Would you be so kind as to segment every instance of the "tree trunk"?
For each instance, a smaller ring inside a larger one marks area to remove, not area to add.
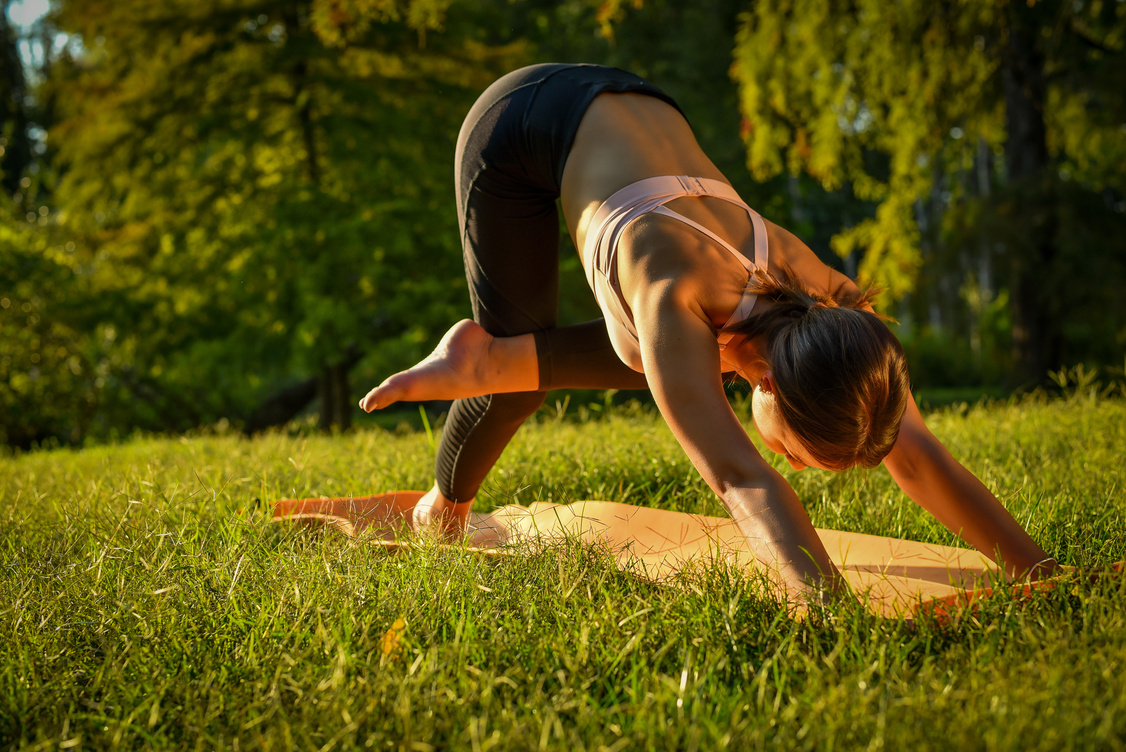
[[[1058,219],[1050,194],[1050,161],[1047,147],[1045,119],[1046,90],[1044,54],[1039,47],[1039,27],[1033,16],[1035,10],[1021,1],[1010,4],[1008,37],[1003,62],[1003,84],[1006,112],[1005,162],[1009,187],[1012,192],[1014,237],[1010,250],[1012,262],[1011,300],[1013,322],[1012,337],[1013,355],[1022,383],[1038,383],[1043,381],[1049,368],[1058,366],[1062,350],[1057,306],[1052,302],[1059,298],[1053,291]]]
[[[348,372],[357,359],[350,357],[342,362],[323,366],[320,374],[317,378],[317,391],[320,402],[319,427],[321,431],[346,430],[351,426],[352,406]],[[305,87],[308,74],[308,64],[302,59],[294,67],[294,102],[298,105],[297,114],[305,150],[305,164],[308,179],[315,192],[320,193],[322,176],[316,146],[315,125],[311,102]],[[325,290],[324,295],[331,295],[333,291]],[[292,28],[296,28],[296,19],[294,19]]]
[[[350,388],[348,373],[351,364],[346,362],[324,367],[319,379],[318,388],[321,403],[319,427],[323,431],[346,430],[351,426],[353,403]]]
[[[262,403],[245,421],[244,432],[251,435],[273,427],[283,425],[291,420],[316,399],[320,402],[318,427],[327,431],[348,429],[351,424],[354,401],[350,390],[349,371],[360,361],[360,354],[354,349],[350,349],[344,361],[338,364],[322,368],[320,374],[276,393]]]
[[[294,418],[314,400],[317,394],[318,379],[313,378],[281,390],[267,399],[246,419],[243,430],[246,435],[253,435],[273,427],[284,425]]]
[[[10,195],[20,191],[19,181],[32,160],[31,149],[27,134],[27,115],[25,99],[27,90],[23,64],[19,53],[17,35],[7,20],[6,1],[0,8],[0,131],[11,129],[5,138],[0,135],[0,166],[2,170],[2,186]]]

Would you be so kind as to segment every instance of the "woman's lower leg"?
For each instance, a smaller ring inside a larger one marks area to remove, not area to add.
[[[439,490],[446,499],[459,503],[474,499],[481,484],[523,422],[538,409],[546,396],[544,392],[520,392],[456,400],[451,407],[441,434],[436,461],[436,474]]]
[[[367,394],[359,404],[366,411],[381,409],[399,401],[424,401],[462,399],[485,395],[567,388],[612,389],[646,389],[645,377],[622,363],[613,350],[601,319],[574,326],[509,337],[493,337],[474,321],[464,320],[452,326],[431,354],[411,368],[393,375]]]

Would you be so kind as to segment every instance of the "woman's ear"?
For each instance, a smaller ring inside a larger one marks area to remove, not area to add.
[[[772,394],[774,390],[774,387],[772,371],[768,369],[762,375],[759,386],[764,393]]]

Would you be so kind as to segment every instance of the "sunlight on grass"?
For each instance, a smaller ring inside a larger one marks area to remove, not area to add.
[[[270,502],[281,497],[336,496],[429,486],[433,453],[425,434],[372,430],[339,437],[269,435],[252,441],[230,436],[140,440],[120,446],[36,453],[0,460],[0,746],[7,748],[192,748],[597,749],[787,748],[996,749],[1116,748],[1126,734],[1126,612],[1120,583],[1070,584],[1021,605],[1001,596],[952,624],[884,622],[846,605],[829,621],[795,622],[741,575],[718,565],[688,574],[676,585],[658,586],[622,572],[600,550],[571,543],[498,560],[425,543],[396,555],[342,536],[268,524]],[[930,416],[931,429],[990,486],[1046,549],[1067,565],[1090,566],[1126,559],[1122,457],[1126,448],[1126,402],[1094,398],[955,407]],[[656,414],[628,406],[611,410],[547,409],[520,433],[481,493],[481,509],[516,502],[609,499],[717,516],[723,509],[697,476]],[[885,472],[792,472],[778,462],[820,526],[948,544],[955,538],[902,497]]]

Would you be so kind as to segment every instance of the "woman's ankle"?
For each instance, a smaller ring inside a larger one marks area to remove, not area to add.
[[[537,391],[539,387],[539,366],[534,335],[530,333],[508,337],[493,337],[486,348],[482,364],[482,379],[491,387],[487,390],[492,393],[507,393]]]
[[[463,502],[455,502],[445,497],[436,485],[422,497],[416,505],[412,514],[412,524],[416,531],[437,526],[445,533],[462,533],[467,529],[473,503],[473,499]]]

